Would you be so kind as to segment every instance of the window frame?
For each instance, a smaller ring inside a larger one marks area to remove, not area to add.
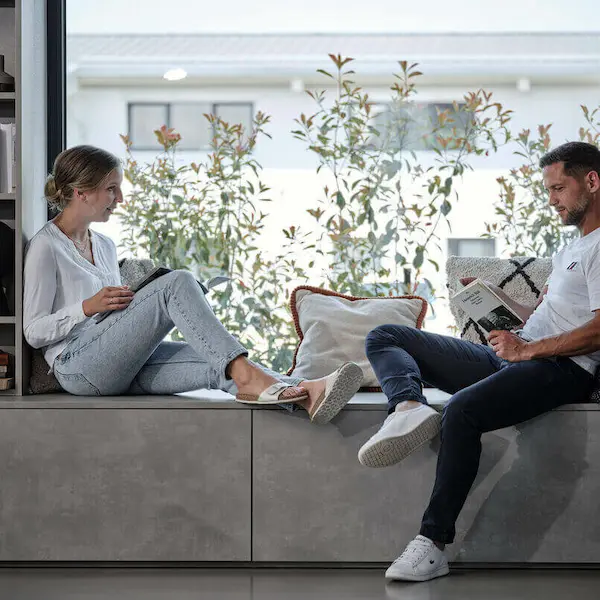
[[[46,141],[46,153],[47,171],[51,173],[55,159],[66,147],[67,132],[66,127],[67,122],[66,91],[67,70],[66,63],[66,0],[46,0],[46,120],[47,124]],[[56,213],[48,206],[47,215],[48,219],[52,218]]]

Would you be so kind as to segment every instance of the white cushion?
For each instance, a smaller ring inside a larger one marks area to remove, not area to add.
[[[407,325],[420,328],[424,319],[427,308],[427,300],[416,296],[361,298],[340,295],[330,291],[306,286],[302,286],[292,291],[291,304],[292,312],[300,342],[296,350],[293,366],[290,373],[294,376],[310,379],[322,377],[330,373],[345,362],[350,361],[357,363],[363,371],[364,377],[362,387],[380,387],[365,354],[365,340],[368,333],[378,325],[389,324]]]

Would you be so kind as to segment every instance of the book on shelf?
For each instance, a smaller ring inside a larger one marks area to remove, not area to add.
[[[0,193],[13,193],[16,188],[16,123],[0,123]]]
[[[13,388],[14,386],[14,378],[10,377],[12,378],[0,378],[0,391],[5,391]]]
[[[4,391],[13,388],[14,384],[14,378],[9,376],[10,362],[10,358],[9,354],[0,350],[0,391]]]
[[[450,299],[484,330],[488,333],[494,330],[511,330],[523,326],[523,321],[511,307],[483,281],[477,279],[463,287]]]

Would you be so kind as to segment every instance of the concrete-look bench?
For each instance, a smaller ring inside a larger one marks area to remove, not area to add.
[[[0,561],[250,561],[274,563],[386,563],[394,559],[416,532],[432,487],[436,460],[437,440],[393,468],[375,470],[362,467],[357,460],[358,447],[374,433],[387,415],[383,394],[360,394],[327,426],[310,425],[303,411],[291,414],[276,408],[250,408],[219,392],[198,392],[174,397],[77,398],[60,394],[0,403],[0,427]],[[600,521],[598,517],[600,490],[600,406],[596,404],[569,405],[519,426],[485,435],[480,474],[459,521],[457,543],[450,547],[452,561],[465,563],[600,563]],[[432,403],[441,407],[448,396],[437,390],[426,390]]]

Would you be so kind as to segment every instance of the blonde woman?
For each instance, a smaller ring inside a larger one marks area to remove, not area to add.
[[[90,146],[76,146],[58,155],[45,187],[46,200],[60,211],[57,217],[47,223],[30,241],[25,258],[24,315],[24,334],[30,346],[43,349],[45,358],[60,384],[67,392],[77,395],[169,394],[199,389],[220,389],[234,394],[238,401],[257,404],[283,404],[287,409],[305,408],[314,423],[326,423],[337,414],[359,388],[362,378],[362,370],[353,363],[347,363],[325,378],[309,381],[277,374],[250,361],[246,349],[226,330],[213,313],[201,288],[189,272],[174,271],[153,281],[135,294],[121,283],[115,245],[110,238],[90,229],[91,222],[107,222],[123,198],[121,187],[123,176],[119,159],[104,150]],[[185,342],[165,342],[164,337],[176,326],[185,337]],[[110,310],[109,316],[98,323],[93,317]]]

